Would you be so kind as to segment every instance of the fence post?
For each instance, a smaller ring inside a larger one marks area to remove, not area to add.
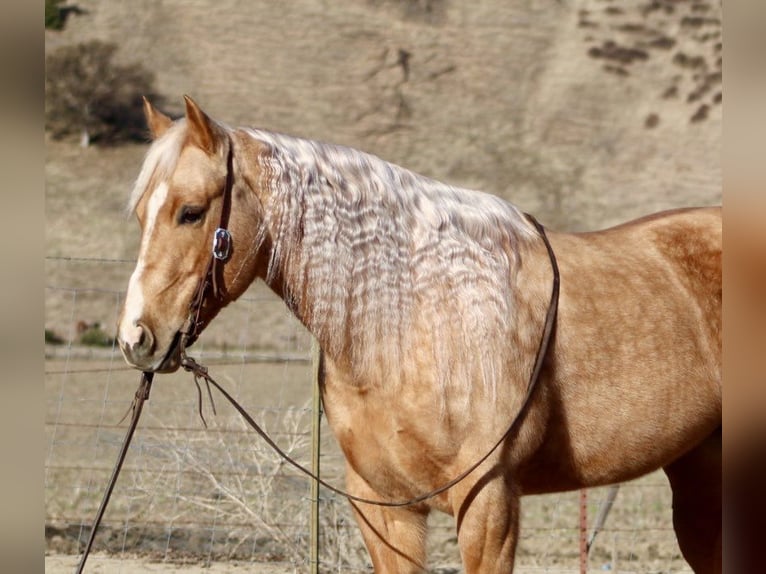
[[[579,530],[580,552],[580,574],[586,574],[587,572],[588,557],[587,534],[587,489],[581,488],[579,494],[579,498],[580,502],[579,507]]]
[[[320,439],[322,410],[319,383],[320,349],[317,340],[312,337],[311,353],[312,357],[312,429],[311,433],[312,447],[312,454],[311,469],[315,476],[320,476]],[[311,574],[319,573],[319,493],[319,483],[312,479],[311,484],[310,543],[310,570]]]
[[[606,498],[602,501],[587,543],[588,552],[593,544],[597,535],[602,528],[614,502],[620,486],[618,483],[610,486],[607,492]]]

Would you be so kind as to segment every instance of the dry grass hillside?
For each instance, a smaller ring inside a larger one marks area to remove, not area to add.
[[[183,93],[193,95],[211,115],[231,124],[254,125],[355,146],[449,183],[487,190],[507,198],[552,227],[577,230],[603,227],[646,213],[676,206],[721,203],[720,4],[710,0],[679,1],[643,0],[510,1],[402,0],[254,2],[227,0],[135,0],[131,2],[71,0],[77,7],[63,32],[47,32],[46,50],[95,38],[118,43],[118,59],[139,63],[151,70],[172,114],[180,112]],[[46,169],[47,256],[133,259],[137,250],[137,225],[124,217],[123,207],[146,146],[80,149],[74,142],[49,142]],[[47,285],[123,290],[131,266],[76,264],[47,261]],[[61,330],[72,328],[66,306],[48,300],[45,326]],[[90,320],[111,325],[115,303],[110,300],[89,310]]]
[[[193,95],[210,114],[228,123],[254,125],[355,146],[449,183],[487,190],[507,198],[552,227],[573,230],[600,228],[659,209],[721,202],[721,6],[713,0],[569,0],[565,1],[433,0],[297,0],[289,2],[239,2],[232,0],[136,0],[132,1],[70,0],[79,9],[70,15],[63,32],[46,32],[46,50],[95,38],[118,43],[118,60],[138,62],[153,72],[171,113],[180,113],[183,93]],[[137,250],[137,225],[126,219],[122,209],[146,146],[80,149],[74,142],[49,142],[46,169],[47,256],[133,259]],[[47,261],[48,285],[124,289],[131,266],[65,264]],[[45,326],[67,329],[71,320],[61,305],[49,300]],[[112,301],[89,314],[109,325],[115,309]]]
[[[135,0],[131,2],[72,0],[83,13],[69,17],[66,31],[48,34],[48,48],[95,37],[120,44],[119,58],[140,62],[156,74],[157,86],[177,114],[184,92],[193,96],[214,116],[232,124],[256,125],[355,146],[434,177],[502,195],[555,226],[578,229],[608,225],[633,216],[672,206],[720,202],[721,167],[720,3],[713,0],[544,0],[540,1],[458,0],[296,0],[289,2],[239,2],[235,0]],[[131,154],[124,159],[136,170],[139,164]]]

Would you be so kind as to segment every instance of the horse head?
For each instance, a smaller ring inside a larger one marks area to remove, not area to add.
[[[267,242],[258,237],[259,200],[247,182],[259,180],[252,167],[241,170],[234,156],[234,132],[206,115],[193,100],[187,97],[185,117],[174,121],[144,100],[144,110],[149,130],[154,140],[135,185],[129,208],[136,215],[141,228],[140,248],[136,267],[130,279],[124,304],[119,318],[118,339],[121,350],[128,363],[141,370],[167,372],[179,369],[182,346],[191,343],[224,306],[241,295],[256,276],[259,266],[258,248]],[[220,226],[230,232],[230,245],[218,245],[220,259],[215,266],[209,265],[214,235]],[[195,323],[192,332],[188,333],[189,321]]]

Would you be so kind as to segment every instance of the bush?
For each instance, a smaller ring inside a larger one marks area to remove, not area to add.
[[[115,345],[115,340],[112,336],[111,338],[97,323],[83,332],[80,336],[80,343],[84,345],[102,347],[111,347]]]
[[[76,5],[69,4],[65,4],[65,0],[45,0],[45,28],[53,30],[62,30],[66,25],[68,17],[73,14],[78,15],[86,14],[88,12]]]
[[[59,30],[63,29],[65,22],[65,17],[59,5],[61,4],[62,0],[45,0],[45,28],[50,29]]]
[[[48,344],[59,345],[64,343],[64,339],[57,334],[53,330],[45,329],[45,343]]]
[[[78,134],[84,148],[92,142],[108,143],[130,140],[145,140],[145,133],[141,97],[145,95],[155,101],[162,101],[153,88],[153,75],[139,64],[120,65],[113,61],[117,46],[112,43],[96,40],[60,48],[46,58],[46,128],[55,139]]]

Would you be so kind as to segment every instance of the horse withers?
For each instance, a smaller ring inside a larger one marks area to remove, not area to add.
[[[354,149],[248,128],[232,128],[212,119],[187,97],[185,116],[175,122],[145,102],[146,119],[154,138],[129,200],[143,230],[139,254],[119,322],[118,340],[126,361],[138,369],[163,372],[179,368],[183,347],[256,279],[264,280],[317,339],[322,350],[321,388],[328,420],[346,458],[346,485],[351,494],[375,501],[403,500],[434,490],[462,473],[489,451],[517,417],[519,425],[483,463],[447,491],[414,505],[394,509],[356,502],[353,508],[376,572],[423,572],[426,567],[425,540],[427,514],[434,508],[454,516],[462,559],[466,573],[511,572],[518,537],[520,496],[622,482],[663,467],[673,490],[673,521],[683,555],[697,573],[721,572],[721,209],[684,209],[656,214],[603,231],[575,234],[547,233],[561,271],[558,317],[537,383],[528,402],[524,399],[550,302],[552,263],[537,227],[514,206],[492,195],[445,185]],[[229,253],[211,266],[210,240],[223,221],[231,239]],[[189,338],[190,307],[195,296],[199,303]],[[204,288],[206,275],[215,281],[215,289]]]

